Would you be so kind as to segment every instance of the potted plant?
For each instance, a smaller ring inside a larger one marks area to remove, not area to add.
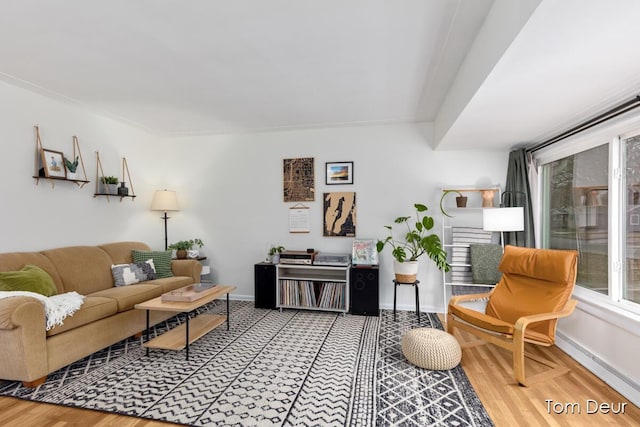
[[[434,227],[434,219],[424,213],[429,209],[424,204],[414,204],[415,212],[415,218],[408,216],[402,216],[395,219],[394,224],[404,225],[406,229],[403,240],[395,239],[393,232],[393,227],[389,225],[384,226],[389,230],[389,235],[383,240],[378,240],[376,246],[377,251],[381,252],[388,244],[392,249],[392,254],[394,258],[394,270],[397,281],[404,283],[411,283],[416,280],[418,268],[418,259],[425,254],[433,261],[440,270],[447,272],[451,268],[447,262],[447,253],[443,250],[440,238],[437,234],[427,234]]]
[[[456,198],[456,206],[460,208],[466,207],[467,201],[468,198],[461,193],[461,191],[448,189],[449,190],[444,190],[440,200],[440,209],[443,215],[449,217],[453,217],[447,213],[444,209],[443,204],[444,199],[448,193],[455,193],[459,195]]]
[[[117,195],[117,190],[118,178],[114,176],[102,176],[100,179],[101,189],[100,193],[103,194]]]
[[[276,246],[272,245],[269,250],[268,253],[268,259],[274,264],[279,264],[280,254],[286,249],[282,246]]]
[[[179,259],[186,259],[188,254],[190,258],[195,258],[199,255],[197,250],[193,250],[194,246],[200,247],[204,246],[202,240],[198,238],[195,238],[190,240],[185,240],[179,241],[168,246],[168,249],[176,250],[176,257]]]
[[[77,169],[79,162],[79,158],[77,155],[75,159],[72,163],[68,158],[64,157],[63,156],[63,160],[65,164],[67,170],[66,179],[73,180],[77,180]]]

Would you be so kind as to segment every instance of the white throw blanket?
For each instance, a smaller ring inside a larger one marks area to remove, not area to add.
[[[68,316],[72,316],[82,305],[85,297],[74,291],[48,297],[37,293],[25,291],[0,291],[0,299],[5,298],[21,296],[31,297],[37,299],[43,303],[46,316],[46,329],[47,331],[58,325],[63,325],[63,320]]]

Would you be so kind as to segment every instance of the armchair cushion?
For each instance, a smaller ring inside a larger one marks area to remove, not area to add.
[[[573,291],[576,273],[577,257],[574,251],[566,251],[546,250],[507,246],[499,268],[504,273],[498,285],[494,290],[487,304],[485,314],[513,325],[521,317],[533,314],[555,312],[561,310],[567,303]],[[556,319],[532,324],[528,329],[548,337],[552,341],[555,334]]]

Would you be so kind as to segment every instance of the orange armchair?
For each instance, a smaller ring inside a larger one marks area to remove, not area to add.
[[[576,281],[578,252],[574,251],[524,248],[507,245],[498,268],[503,274],[498,284],[489,293],[456,296],[450,299],[447,317],[447,331],[453,335],[455,328],[469,332],[487,342],[492,343],[513,353],[513,366],[515,378],[520,385],[524,386],[540,380],[568,373],[569,369],[524,351],[524,342],[548,347],[555,343],[555,333],[558,319],[569,315],[574,311],[577,301],[570,298]],[[524,356],[543,364],[552,369],[527,378],[525,372]],[[459,304],[465,301],[483,299],[488,298],[485,314]]]

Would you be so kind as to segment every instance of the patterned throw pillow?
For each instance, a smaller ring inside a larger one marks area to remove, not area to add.
[[[115,284],[115,286],[124,286],[154,279],[156,278],[156,274],[153,260],[151,258],[145,262],[140,263],[124,264],[112,265],[111,268]]]
[[[132,259],[134,263],[145,262],[150,259],[153,260],[156,272],[156,278],[161,278],[172,277],[173,275],[171,268],[171,262],[172,252],[171,250],[165,251],[143,251],[134,249],[132,252]]]

